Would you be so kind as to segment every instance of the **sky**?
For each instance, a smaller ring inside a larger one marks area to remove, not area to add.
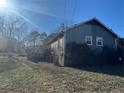
[[[119,35],[119,36],[124,37],[124,0],[5,0],[8,2],[11,4],[12,4],[13,8],[17,13],[19,15],[25,19],[29,24],[30,28],[33,28],[38,30],[42,32],[46,32],[49,34],[53,32],[63,23],[68,24],[66,25],[71,25],[79,23],[95,17],[101,21],[102,23],[106,24],[109,28],[113,29],[113,31]]]

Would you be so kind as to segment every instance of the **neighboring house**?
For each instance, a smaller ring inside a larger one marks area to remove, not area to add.
[[[101,51],[101,49],[105,46],[107,46],[116,50],[117,50],[117,42],[118,36],[113,32],[112,31],[112,30],[102,23],[97,19],[95,18],[92,19],[79,24],[77,24],[71,27],[66,28],[65,31],[60,31],[60,32],[56,37],[52,39],[49,43],[51,47],[51,49],[55,51],[56,60],[55,60],[60,66],[64,66],[66,62],[65,51],[66,51],[67,44],[74,42],[80,44],[86,44],[90,47],[95,50]]]

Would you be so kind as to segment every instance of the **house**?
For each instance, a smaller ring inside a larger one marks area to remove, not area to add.
[[[54,60],[56,64],[61,66],[65,66],[67,61],[66,56],[66,54],[67,44],[75,42],[75,43],[80,44],[85,44],[87,45],[92,49],[100,52],[103,48],[105,46],[107,46],[115,50],[117,50],[117,44],[118,36],[112,31],[113,30],[109,28],[104,24],[97,19],[95,18],[88,20],[79,24],[77,24],[73,26],[67,28],[62,31],[58,32],[60,33],[50,41],[49,44],[51,48],[51,50],[54,50]]]

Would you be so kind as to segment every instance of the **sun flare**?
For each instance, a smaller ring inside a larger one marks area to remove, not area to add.
[[[6,1],[4,0],[0,0],[0,8],[5,8],[6,6]]]

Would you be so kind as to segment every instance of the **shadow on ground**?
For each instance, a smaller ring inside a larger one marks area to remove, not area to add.
[[[101,73],[106,74],[118,76],[124,77],[124,64],[120,64],[112,65],[108,64],[110,65],[103,65],[91,66],[77,67],[75,68],[78,69],[83,70],[91,72]]]

